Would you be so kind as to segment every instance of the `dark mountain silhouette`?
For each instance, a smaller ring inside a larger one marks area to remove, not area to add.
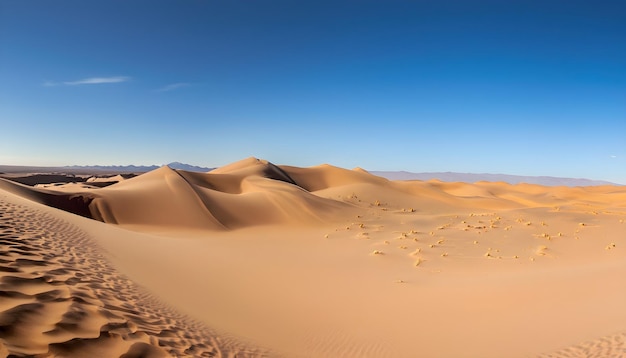
[[[157,169],[162,166],[156,165],[151,165],[147,166],[139,165],[124,165],[126,166],[112,165],[107,166],[99,165],[94,165],[80,166],[76,165],[68,166],[51,167],[35,166],[8,166],[0,165],[0,172],[9,173],[63,173],[80,175],[83,174],[112,174],[135,173],[142,173],[151,171]],[[166,165],[173,169],[180,169],[188,171],[206,172],[215,168],[202,167],[178,162],[173,162]]]

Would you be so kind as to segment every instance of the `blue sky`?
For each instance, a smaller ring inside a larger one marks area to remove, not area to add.
[[[357,166],[372,170],[447,171],[583,177],[626,183],[626,4],[622,1],[437,1],[400,0],[374,1],[223,1],[211,0],[175,1],[36,1],[0,0],[0,163],[30,165],[99,164],[159,164],[175,161],[214,167],[254,155],[276,163],[306,166],[327,163],[350,168]]]

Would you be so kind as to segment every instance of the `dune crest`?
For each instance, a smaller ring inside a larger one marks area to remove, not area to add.
[[[295,184],[293,180],[279,168],[270,163],[251,159],[207,173],[188,172],[164,167],[135,178],[101,189],[98,197],[90,207],[96,216],[105,222],[112,222],[123,225],[149,225],[217,230],[234,229],[250,226],[274,224],[290,224],[311,225],[329,218],[332,215],[339,215],[345,208],[343,204],[313,195]]]
[[[626,187],[612,186],[570,188],[496,182],[391,181],[360,170],[349,170],[325,164],[307,168],[279,165],[253,157],[204,173],[163,168],[101,188],[34,188],[0,179],[0,236],[10,253],[0,255],[0,291],[7,300],[0,300],[0,352],[24,354],[51,352],[65,356],[105,349],[109,355],[149,356],[252,355],[266,350],[246,348],[236,342],[252,342],[285,356],[466,357],[504,357],[602,355],[619,356],[624,346],[626,286],[619,284],[626,272]],[[202,324],[228,334],[198,333]],[[201,324],[187,322],[177,311],[189,315]],[[150,296],[163,301],[164,305],[151,303]],[[141,295],[141,287],[151,294]]]
[[[164,227],[194,228],[201,230],[222,230],[264,225],[317,225],[323,222],[335,222],[344,220],[370,205],[384,205],[389,210],[416,210],[433,213],[459,209],[472,210],[495,210],[558,206],[583,209],[593,207],[594,203],[603,201],[602,195],[611,193],[612,197],[626,199],[625,191],[618,187],[546,187],[528,184],[511,185],[502,182],[454,183],[435,181],[391,181],[371,174],[359,168],[348,170],[326,164],[305,168],[274,164],[266,160],[250,157],[205,173],[171,169],[165,166],[142,175],[128,179],[114,177],[117,183],[100,189],[74,185],[65,185],[58,187],[34,188],[1,180],[0,185],[9,191],[47,205],[105,222],[137,228]]]

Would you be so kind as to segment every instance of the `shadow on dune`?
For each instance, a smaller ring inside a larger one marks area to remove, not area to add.
[[[589,210],[589,206],[602,201],[605,194],[617,190],[615,198],[623,198],[625,194],[615,187],[545,187],[537,185],[480,182],[475,184],[413,181],[391,181],[371,174],[361,169],[348,170],[324,164],[308,168],[275,165],[267,161],[254,158],[248,158],[205,173],[175,170],[165,166],[133,178],[116,177],[87,180],[88,184],[105,185],[106,179],[119,182],[99,189],[68,185],[61,190],[30,187],[0,179],[0,187],[33,201],[103,222],[150,230],[161,230],[165,228],[180,228],[204,230],[228,230],[265,225],[293,225],[318,226],[324,223],[352,220],[372,208],[393,212],[447,213],[451,211],[504,210],[519,208],[564,207],[580,210]]]
[[[29,175],[17,177],[6,177],[5,179],[22,184],[32,186],[39,184],[64,183],[72,183],[83,182],[86,180],[83,178],[70,175],[54,174],[32,174],[34,175]]]
[[[29,187],[23,184],[12,182],[6,179],[0,178],[0,188],[4,189],[8,191],[36,202],[88,218],[94,219],[89,208],[90,205],[96,196],[88,193],[63,193],[53,192],[46,190]]]

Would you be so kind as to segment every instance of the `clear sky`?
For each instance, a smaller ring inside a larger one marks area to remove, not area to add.
[[[0,163],[24,165],[161,164],[176,161],[215,167],[253,155],[280,164],[306,166],[327,163],[349,168],[357,166],[372,170],[446,171],[582,177],[626,183],[626,1],[531,1],[358,0],[348,1],[245,0],[132,1],[0,0]]]

